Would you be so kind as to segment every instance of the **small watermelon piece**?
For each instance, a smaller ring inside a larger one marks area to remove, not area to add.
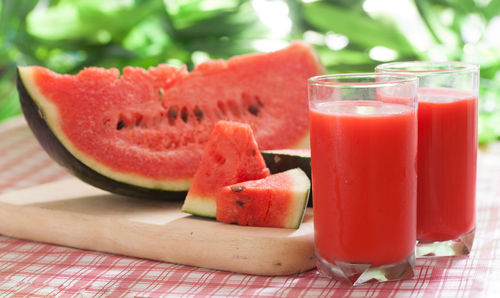
[[[220,119],[246,123],[251,126],[261,149],[293,148],[307,147],[309,138],[307,99],[307,78],[325,72],[312,47],[302,42],[294,42],[288,47],[275,52],[242,55],[226,60],[210,60],[197,66],[190,73],[184,68],[162,65],[146,69],[127,67],[122,70],[93,67],[85,68],[76,75],[58,74],[39,66],[19,67],[17,84],[22,108],[27,122],[40,143],[53,159],[77,177],[95,186],[118,194],[166,199],[184,198],[200,162],[204,146],[213,127]]]
[[[201,162],[195,174],[193,182],[186,197],[182,210],[184,212],[207,217],[216,217],[216,196],[219,189],[224,186],[244,181],[258,179],[266,177],[270,174],[263,158],[259,151],[257,143],[255,139],[251,128],[248,124],[226,121],[219,121],[216,125],[211,133],[203,153]]]
[[[239,225],[257,226],[262,227],[293,228],[298,228],[301,224],[309,196],[310,180],[301,169],[297,168],[280,173],[271,175],[262,179],[244,182],[227,186],[219,190],[217,197],[217,207],[216,220],[226,223],[235,223]]]

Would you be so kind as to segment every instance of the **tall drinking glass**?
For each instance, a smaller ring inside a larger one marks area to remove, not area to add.
[[[414,273],[414,255],[416,236],[416,208],[417,172],[416,168],[417,146],[417,117],[416,112],[418,81],[417,77],[410,75],[378,74],[362,74],[329,75],[310,78],[308,82],[312,174],[315,241],[318,270],[331,277],[345,279],[355,285],[371,281],[383,281],[410,278]]]
[[[469,254],[474,240],[477,146],[478,90],[479,66],[458,62],[400,62],[377,65],[376,72],[404,72],[419,76],[418,121],[418,188],[417,211],[417,256],[453,256]]]

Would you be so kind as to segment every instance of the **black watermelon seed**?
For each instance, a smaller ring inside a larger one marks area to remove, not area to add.
[[[256,106],[252,105],[251,104],[248,108],[248,111],[255,116],[258,116],[259,112],[259,110]]]
[[[117,124],[116,129],[119,130],[120,130],[125,127],[125,123],[126,124],[124,120],[120,120]]]
[[[245,204],[246,203],[240,200],[238,200],[237,199],[236,204],[240,206],[244,206]]]
[[[243,187],[239,186],[232,186],[230,187],[233,192],[240,192],[244,190]]]
[[[188,112],[186,107],[182,107],[184,108],[181,111],[181,118],[183,121],[183,122],[187,123],[188,119]]]
[[[173,107],[171,107],[168,112],[168,118],[171,119],[176,119],[177,115],[177,108]]]
[[[194,113],[198,121],[201,121],[203,117],[203,112],[197,105],[194,109]]]
[[[259,106],[262,107],[264,106],[262,102],[259,97],[260,96],[255,96],[255,98]]]
[[[256,150],[252,150],[251,153],[252,156],[255,156],[256,154]]]
[[[168,112],[168,119],[169,125],[174,125],[176,117],[177,117],[177,108],[175,107],[171,107]]]

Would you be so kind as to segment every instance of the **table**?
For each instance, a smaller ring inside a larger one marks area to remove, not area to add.
[[[106,296],[137,296],[146,297],[169,296],[263,296],[296,297],[345,296],[362,297],[368,296],[427,297],[500,297],[500,144],[494,144],[485,150],[481,150],[478,157],[477,228],[475,241],[472,252],[468,257],[416,259],[416,276],[411,280],[363,285],[356,287],[320,276],[316,270],[289,276],[253,276],[121,256],[11,238],[0,235],[0,296]],[[50,159],[37,142],[22,118],[18,117],[0,124],[0,194],[69,177],[67,173]]]

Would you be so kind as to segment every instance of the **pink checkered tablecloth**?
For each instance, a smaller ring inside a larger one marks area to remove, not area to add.
[[[295,275],[274,277],[245,275],[108,254],[10,238],[0,235],[0,296],[126,296],[154,297],[161,296],[264,296],[293,297],[344,296],[363,297],[367,296],[428,297],[500,297],[500,144],[495,144],[488,149],[479,153],[477,225],[476,237],[472,252],[469,257],[451,258],[417,259],[416,275],[413,279],[404,281],[372,284],[353,287],[341,282],[322,277],[314,270]],[[67,173],[52,161],[38,144],[21,117],[0,124],[0,194],[68,177]]]

